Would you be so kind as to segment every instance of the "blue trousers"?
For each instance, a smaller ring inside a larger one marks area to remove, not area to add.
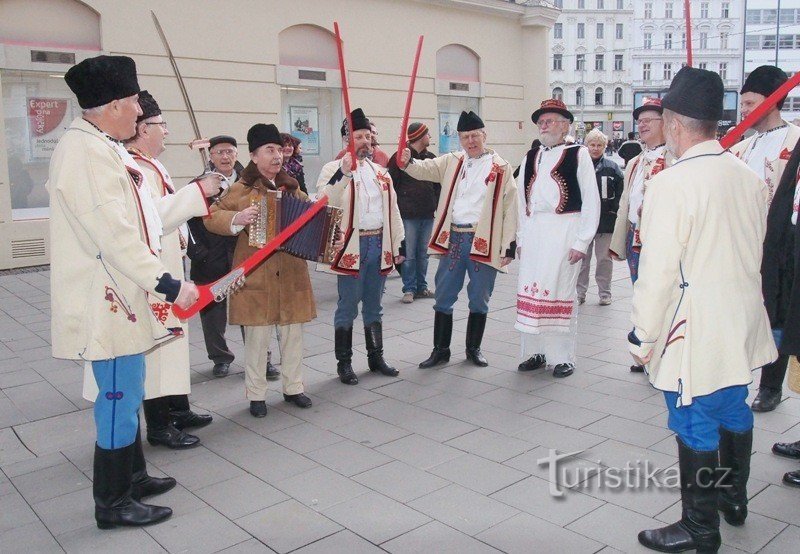
[[[412,293],[421,292],[428,288],[426,278],[428,263],[427,247],[432,233],[433,219],[403,219],[405,234],[405,258],[402,275],[403,285],[403,293]]]
[[[334,328],[350,328],[358,314],[358,303],[362,303],[362,318],[365,326],[382,320],[382,297],[386,277],[380,274],[382,250],[382,237],[378,235],[360,237],[360,266],[358,275],[339,275],[337,279],[338,293],[339,297],[334,317]]]
[[[632,283],[635,283],[638,278],[638,269],[640,253],[635,251],[632,248],[634,231],[630,226],[626,238],[626,259],[629,267]]]
[[[139,424],[138,412],[144,398],[145,362],[145,354],[137,354],[92,362],[93,373],[99,390],[94,406],[94,415],[97,433],[97,444],[104,449],[119,449],[130,445],[135,441]]]
[[[720,437],[719,427],[739,434],[753,429],[754,419],[751,409],[746,402],[748,390],[747,385],[737,385],[718,390],[710,394],[693,398],[692,404],[677,408],[678,392],[663,392],[669,412],[668,425],[669,429],[676,433],[684,444],[696,451],[712,451],[718,449]]]
[[[434,310],[447,314],[452,314],[454,305],[463,286],[465,275],[469,275],[469,282],[467,288],[470,313],[488,314],[488,304],[494,287],[497,270],[487,265],[476,262],[469,259],[474,233],[452,231],[449,252],[440,259],[435,279],[436,288]]]

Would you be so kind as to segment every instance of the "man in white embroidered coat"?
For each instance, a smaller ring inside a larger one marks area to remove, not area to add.
[[[334,318],[337,371],[341,382],[350,385],[358,384],[358,378],[352,368],[352,339],[353,323],[358,314],[358,306],[361,302],[369,369],[387,376],[396,376],[399,372],[384,361],[382,331],[382,297],[386,277],[404,258],[398,254],[404,235],[404,230],[391,179],[386,169],[372,162],[368,157],[372,152],[370,122],[361,109],[354,109],[351,116],[357,163],[353,169],[351,153],[345,154],[342,160],[329,162],[322,169],[316,186],[320,196],[328,196],[331,205],[343,208],[342,227],[344,234],[344,245],[326,271],[336,273],[339,298]]]
[[[489,303],[497,275],[513,260],[514,252],[513,243],[517,227],[517,205],[516,187],[509,164],[485,145],[487,137],[483,121],[473,112],[461,112],[457,127],[463,152],[450,153],[428,160],[412,159],[409,148],[402,153],[400,166],[413,178],[441,183],[442,187],[436,212],[428,252],[440,257],[435,279],[434,348],[429,358],[419,364],[419,368],[430,368],[449,361],[453,319],[453,307],[463,287],[465,276],[470,276],[467,288],[469,308],[466,336],[466,358],[476,365],[484,367],[489,364],[480,349],[486,323]]]
[[[49,169],[51,264],[52,342],[53,357],[91,362],[94,385],[99,388],[94,407],[97,438],[94,455],[93,488],[96,524],[103,530],[117,525],[140,526],[158,522],[172,515],[171,509],[139,503],[142,497],[163,493],[175,486],[175,480],[151,478],[147,474],[138,431],[138,411],[144,395],[145,353],[157,343],[175,336],[153,313],[150,303],[174,302],[181,307],[188,307],[199,297],[195,285],[173,278],[156,255],[161,222],[149,191],[135,163],[119,142],[134,134],[137,116],[142,113],[137,101],[139,89],[134,61],[126,56],[100,56],[82,61],[67,72],[65,79],[84,112],[67,130],[54,151]]]
[[[780,111],[785,101],[785,97],[753,125],[755,134],[733,146],[730,150],[746,163],[766,183],[768,191],[767,207],[769,213],[774,195],[792,151],[800,138],[800,128],[783,120]],[[743,118],[747,116],[788,79],[786,73],[776,66],[765,65],[756,68],[748,76],[741,90],[741,110]],[[752,411],[765,412],[774,410],[781,401],[783,383],[788,366],[789,356],[781,353],[778,359],[762,368],[758,392],[752,403]],[[778,341],[784,318],[774,305],[768,303],[767,307],[772,327]],[[781,267],[777,273],[791,273],[791,267]],[[786,245],[788,253],[792,251],[792,244]],[[784,246],[771,244],[764,247]]]
[[[183,431],[188,428],[199,428],[211,423],[212,417],[206,414],[196,414],[190,408],[188,397],[191,388],[188,326],[184,326],[183,335],[146,353],[145,399],[143,409],[147,426],[147,441],[154,445],[163,445],[174,449],[189,448],[199,445],[199,438]],[[126,148],[139,166],[154,196],[164,207],[160,211],[173,213],[179,211],[189,217],[209,215],[206,198],[219,190],[219,175],[211,174],[201,181],[197,180],[178,190],[164,165],[157,159],[165,150],[164,139],[169,134],[158,102],[146,91],[140,91],[139,102],[143,112],[137,119],[137,134],[125,142]],[[183,256],[189,241],[188,227],[184,220],[178,228],[171,231],[167,229],[161,239],[161,260],[172,274],[183,275]]]
[[[517,179],[520,224],[517,234],[520,263],[517,297],[517,318],[515,328],[521,332],[523,353],[533,352],[533,356],[519,365],[519,371],[529,371],[545,367],[549,361],[553,366],[553,376],[562,378],[574,373],[577,326],[576,286],[582,260],[596,233],[600,216],[600,200],[593,163],[587,149],[580,145],[564,143],[574,116],[559,99],[550,99],[542,102],[541,107],[532,114],[532,120],[539,128],[540,142],[530,150],[522,161]]]
[[[778,357],[761,293],[760,267],[765,229],[767,189],[762,181],[715,140],[718,121],[722,118],[724,86],[718,73],[687,67],[677,73],[663,101],[666,147],[677,156],[675,164],[652,178],[641,220],[642,251],[638,280],[634,288],[632,319],[634,328],[629,334],[630,350],[636,362],[647,365],[651,385],[663,391],[669,413],[669,428],[677,434],[683,514],[680,521],[665,528],[640,532],[638,541],[650,548],[664,552],[695,550],[715,553],[720,545],[718,508],[731,525],[743,525],[747,512],[746,482],[749,474],[753,416],[746,402],[752,370]],[[722,482],[716,485],[716,467],[722,466]]]

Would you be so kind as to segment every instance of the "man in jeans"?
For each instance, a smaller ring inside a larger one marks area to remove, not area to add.
[[[392,178],[405,231],[405,260],[402,274],[403,286],[403,303],[411,303],[417,298],[434,298],[434,292],[428,289],[426,278],[428,263],[427,246],[431,236],[434,213],[438,204],[441,185],[434,182],[417,180],[398,168],[395,153],[388,162],[388,170]],[[430,144],[430,135],[427,126],[419,122],[413,122],[407,129],[408,144],[413,158],[418,160],[431,159],[436,157],[426,149]]]

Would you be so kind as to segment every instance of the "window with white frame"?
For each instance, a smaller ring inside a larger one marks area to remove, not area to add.
[[[584,105],[584,92],[582,87],[578,87],[576,90],[576,105],[580,107]]]
[[[604,37],[604,24],[602,23],[597,23],[596,26],[596,38],[599,39],[603,39]]]
[[[722,2],[721,7],[721,18],[729,18],[730,16],[730,2]]]
[[[700,17],[704,19],[709,17],[709,2],[701,2],[700,7]]]
[[[595,106],[603,106],[604,102],[604,92],[602,88],[601,87],[597,87],[595,91]]]
[[[673,3],[671,2],[666,2],[665,5],[665,18],[669,19],[673,18]]]
[[[621,23],[617,23],[616,26],[616,39],[623,39],[624,37],[624,25]]]
[[[562,70],[563,68],[562,64],[563,62],[563,54],[558,53],[560,54],[554,54],[553,59],[553,64],[552,69],[555,70]]]
[[[614,61],[614,70],[617,71],[622,71],[623,69],[623,55],[621,54],[615,54]]]
[[[622,106],[623,102],[623,91],[621,87],[617,87],[614,91],[614,106],[618,106],[616,107]]]
[[[554,38],[557,39],[562,39],[563,37],[563,24],[559,22],[560,23],[555,23],[554,27],[553,28]]]
[[[646,31],[643,35],[643,49],[648,50],[652,48],[652,33]]]
[[[644,18],[647,19],[652,19],[653,15],[653,2],[645,2],[644,5]]]
[[[597,0],[597,9],[601,10],[604,9],[604,0]]]
[[[552,92],[552,98],[555,99],[562,100],[563,102],[563,89],[560,87],[555,87]]]
[[[578,0],[578,9],[585,9],[585,0]]]
[[[672,48],[672,43],[673,33],[671,32],[665,32],[664,39],[664,49],[667,50],[671,50]]]
[[[581,71],[585,68],[585,54],[577,54],[576,57],[576,70]]]
[[[721,62],[719,65],[719,74],[721,78],[723,81],[727,79],[727,72],[728,66],[727,62]]]
[[[624,8],[624,0],[617,0],[617,9],[619,10],[623,10]]]
[[[727,32],[721,32],[720,35],[720,48],[723,49],[727,49],[729,41],[728,42],[729,33]]]
[[[645,62],[642,66],[642,77],[644,81],[648,81],[651,80],[651,63],[649,62]]]
[[[708,49],[708,33],[706,32],[700,32],[699,43],[699,48],[702,49]]]
[[[585,24],[583,23],[578,23],[577,26],[577,38],[580,39],[584,39],[585,37]]]
[[[663,79],[666,80],[671,80],[672,78],[672,62],[668,62],[663,64]]]
[[[708,65],[707,62],[701,62],[699,63],[698,64],[698,68],[701,69],[706,70]]]
[[[603,71],[604,69],[604,54],[596,54],[595,59],[595,70],[599,71]]]

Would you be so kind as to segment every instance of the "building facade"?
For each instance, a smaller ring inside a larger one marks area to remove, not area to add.
[[[631,70],[631,78],[633,86],[634,107],[638,107],[646,97],[660,97],[666,92],[673,77],[687,61],[686,26],[683,7],[685,2],[679,0],[647,0],[634,2],[634,34]],[[725,86],[724,114],[721,126],[723,131],[736,123],[738,110],[738,94],[742,81],[742,40],[744,13],[744,2],[740,0],[711,0],[707,1],[692,1],[691,27],[693,66],[719,72]]]
[[[744,27],[744,79],[756,67],[767,64],[776,65],[791,75],[800,71],[800,0],[747,0]],[[788,121],[800,120],[800,94],[795,90],[789,96],[782,109],[783,118]]]
[[[550,30],[559,13],[549,2],[531,1],[521,3],[502,0],[298,0],[288,4],[272,0],[232,0],[224,4],[210,0],[140,0],[3,0],[0,4],[0,89],[2,95],[0,137],[0,269],[49,263],[47,174],[50,155],[60,136],[80,111],[62,76],[73,63],[102,53],[130,55],[136,61],[141,85],[157,98],[169,127],[168,148],[161,158],[179,185],[202,170],[200,156],[186,147],[195,136],[177,81],[151,18],[152,9],[161,22],[192,102],[201,136],[229,134],[240,140],[239,159],[247,163],[246,132],[254,122],[273,123],[303,139],[306,176],[313,193],[319,168],[340,150],[343,112],[337,50],[332,28],[337,19],[342,31],[352,107],[362,107],[380,130],[379,139],[389,153],[395,151],[418,35],[425,35],[411,115],[431,128],[434,153],[458,148],[455,123],[462,108],[476,110],[486,121],[490,146],[516,164],[536,134],[529,113],[550,93],[547,55]]]
[[[562,99],[573,111],[576,117],[576,135],[580,140],[592,127],[597,127],[612,139],[622,140],[626,133],[632,129],[632,110],[633,96],[630,78],[631,56],[630,46],[634,32],[633,26],[634,0],[555,0],[555,5],[563,10],[551,32],[552,38],[550,56],[551,80],[551,96]]]

